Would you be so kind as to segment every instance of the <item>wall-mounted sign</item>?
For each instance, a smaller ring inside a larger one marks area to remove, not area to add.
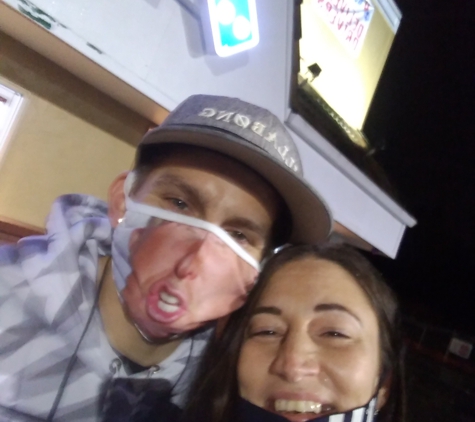
[[[208,5],[212,32],[214,48],[217,54],[222,57],[229,56],[249,49],[256,46],[259,41],[259,37],[256,6],[255,0],[208,0]]]
[[[9,134],[20,107],[23,98],[22,95],[1,84],[0,85],[0,155],[6,143]]]
[[[313,0],[312,4],[322,19],[327,24],[338,39],[353,56],[358,57],[374,12],[374,7],[369,0]]]

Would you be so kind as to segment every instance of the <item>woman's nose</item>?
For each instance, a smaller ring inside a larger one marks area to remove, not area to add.
[[[317,349],[311,339],[304,333],[290,335],[284,339],[280,346],[272,363],[270,368],[270,372],[291,383],[299,382],[304,378],[310,376],[317,376],[320,371],[320,366]]]

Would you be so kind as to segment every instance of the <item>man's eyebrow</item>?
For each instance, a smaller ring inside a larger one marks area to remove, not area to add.
[[[193,186],[188,183],[181,177],[176,175],[170,174],[160,174],[155,180],[153,184],[154,191],[159,191],[165,187],[170,186],[176,187],[182,191],[187,197],[187,199],[191,200],[195,206],[198,206],[203,209],[207,201],[207,200],[200,192],[200,191]]]
[[[260,306],[258,307],[257,307],[252,311],[251,316],[253,316],[259,314],[264,314],[281,315],[282,311],[278,308],[273,306]]]
[[[314,309],[315,313],[316,312],[337,311],[344,312],[348,314],[358,321],[357,322],[361,325],[361,321],[360,318],[346,307],[342,305],[335,303],[323,303],[315,306]]]

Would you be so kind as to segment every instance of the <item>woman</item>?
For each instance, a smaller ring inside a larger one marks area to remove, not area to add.
[[[399,422],[403,420],[403,384],[396,302],[391,291],[368,262],[357,252],[346,247],[334,246],[319,247],[299,246],[283,249],[267,263],[256,286],[244,307],[232,315],[221,336],[215,338],[207,350],[194,387],[191,391],[189,405],[185,412],[185,420],[218,422],[239,421],[358,421]]]

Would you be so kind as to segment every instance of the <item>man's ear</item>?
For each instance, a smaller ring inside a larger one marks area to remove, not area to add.
[[[108,216],[111,224],[114,229],[119,222],[119,219],[123,218],[126,210],[125,207],[125,199],[124,186],[125,180],[129,172],[123,172],[113,181],[109,188],[108,193]]]
[[[389,397],[391,385],[392,383],[392,372],[391,372],[387,374],[380,387],[377,394],[377,409],[380,410],[386,403]]]

